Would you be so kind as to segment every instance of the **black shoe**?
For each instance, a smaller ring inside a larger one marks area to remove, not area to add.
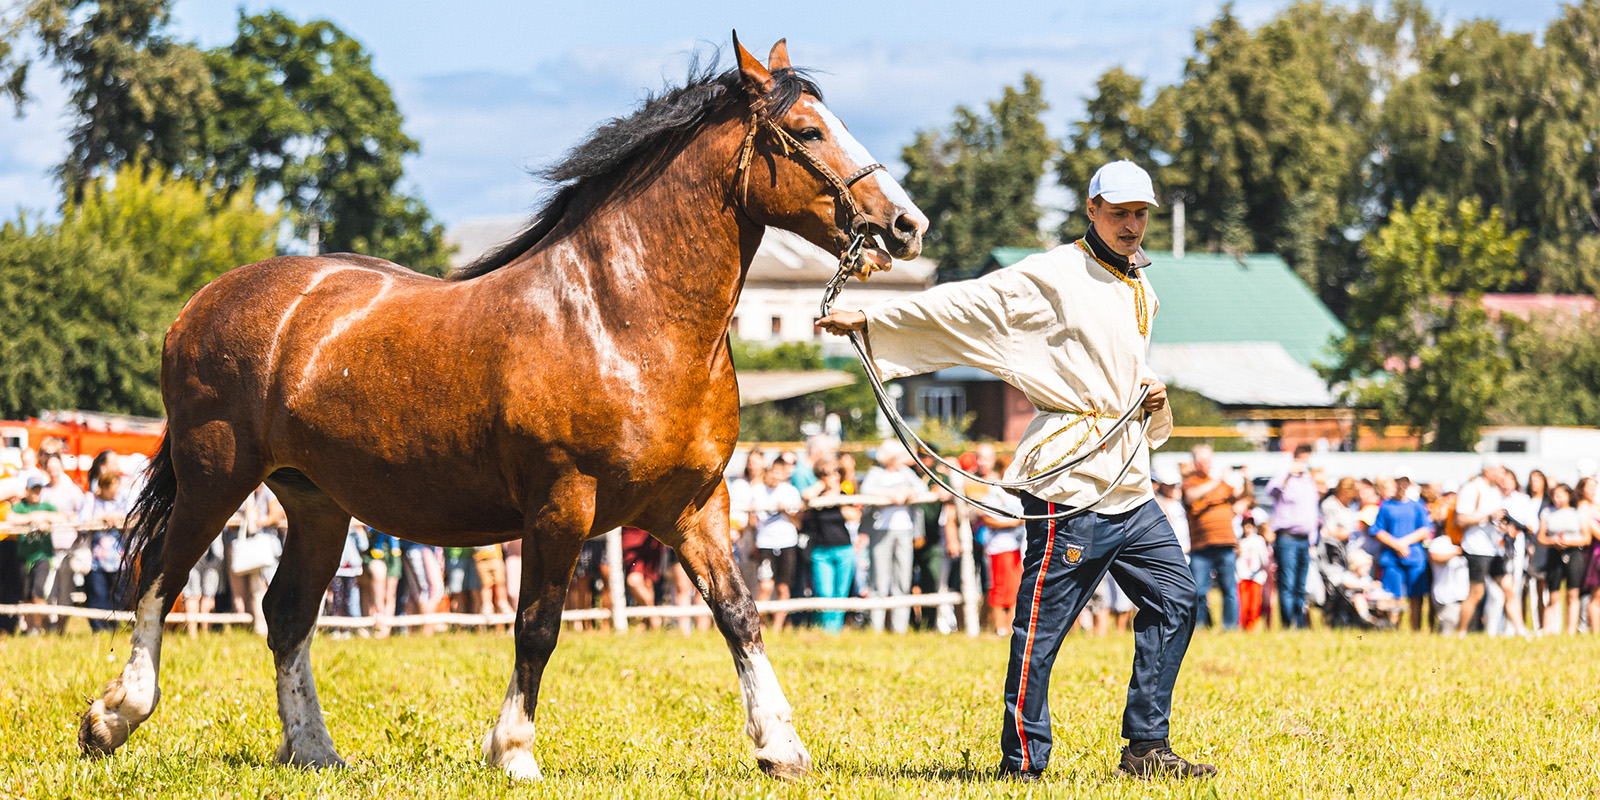
[[[1118,775],[1147,780],[1168,777],[1183,779],[1212,777],[1218,772],[1212,764],[1192,763],[1174,753],[1164,738],[1152,749],[1142,755],[1135,755],[1132,746],[1122,748]]]
[[[1020,783],[1033,783],[1042,780],[1042,770],[1018,770],[1001,766],[996,771],[994,779],[998,781],[1010,781]]]

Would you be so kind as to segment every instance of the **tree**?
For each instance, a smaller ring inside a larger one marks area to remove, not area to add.
[[[1590,0],[1570,7],[1548,27],[1543,48],[1532,34],[1506,32],[1490,21],[1469,22],[1422,54],[1420,71],[1398,86],[1385,105],[1381,138],[1385,201],[1409,204],[1432,192],[1450,200],[1473,198],[1502,209],[1510,228],[1529,233],[1524,258],[1528,273],[1514,288],[1527,290],[1595,292],[1600,289],[1600,96],[1600,48],[1600,2]]]
[[[1000,246],[1036,247],[1042,243],[1039,228],[1041,211],[1035,199],[1038,184],[1058,146],[1048,135],[1040,116],[1047,108],[1037,76],[1026,74],[1020,90],[1007,86],[1001,98],[988,104],[988,116],[983,116],[964,106],[956,108],[955,120],[946,132],[921,131],[901,155],[908,168],[904,183],[931,221],[924,252],[936,261],[938,280],[945,281],[971,277],[993,248]]]
[[[194,288],[228,267],[272,255],[276,218],[256,208],[247,196],[226,201],[208,196],[197,183],[124,166],[113,179],[104,178],[86,188],[83,202],[68,206],[60,224],[42,225],[21,218],[0,228],[0,329],[0,416],[31,414],[50,408],[78,408],[142,414],[160,414],[159,372],[162,335]]]
[[[1166,192],[1182,194],[1188,202],[1188,223],[1195,239],[1206,249],[1249,252],[1268,249],[1280,253],[1320,294],[1327,295],[1319,275],[1320,246],[1339,219],[1340,190],[1360,148],[1352,128],[1335,116],[1333,101],[1320,79],[1319,67],[1302,31],[1288,21],[1276,21],[1251,34],[1226,6],[1208,28],[1195,34],[1196,54],[1187,61],[1184,80],[1172,98],[1180,125]]]
[[[77,120],[68,135],[69,154],[56,171],[68,200],[78,200],[93,179],[131,161],[142,160],[163,164],[182,164],[197,150],[203,117],[217,108],[204,58],[199,51],[164,34],[170,18],[170,0],[31,0],[0,34],[0,73],[5,75],[3,94],[11,95],[19,111],[23,102],[27,62],[16,55],[11,44],[26,30],[39,40],[41,55],[56,63],[72,92],[70,103]]]
[[[186,298],[228,269],[273,256],[279,224],[278,215],[258,209],[249,190],[232,195],[210,194],[196,181],[165,175],[157,169],[125,164],[110,180],[100,180],[86,189],[84,202],[67,204],[59,228],[60,235],[95,240],[134,254],[142,268],[168,282],[177,298]]]
[[[449,266],[442,225],[433,219],[422,201],[399,190],[404,157],[418,152],[418,144],[401,130],[402,116],[387,84],[373,72],[370,56],[358,42],[324,19],[300,24],[276,11],[257,16],[240,16],[238,37],[232,45],[206,54],[222,109],[209,124],[204,149],[205,165],[232,191],[254,181],[258,190],[278,189],[300,236],[317,238],[323,251],[352,251],[394,260],[420,270],[440,274]]]
[[[1600,416],[1600,319],[1581,314],[1574,318],[1536,316],[1528,322],[1509,320],[1511,333],[1506,343],[1512,370],[1490,413],[1491,423],[1507,425],[1592,425]]]
[[[1349,398],[1359,407],[1376,408],[1381,424],[1405,423],[1431,432],[1431,447],[1440,450],[1470,450],[1511,366],[1481,302],[1483,293],[1500,288],[1520,278],[1517,255],[1526,234],[1508,232],[1498,208],[1484,216],[1477,200],[1464,200],[1454,203],[1428,197],[1408,210],[1397,206],[1391,210],[1388,224],[1364,242],[1370,259],[1371,281],[1352,286],[1350,312],[1345,321],[1347,334],[1335,345],[1341,362],[1327,373],[1332,380],[1350,382]]]

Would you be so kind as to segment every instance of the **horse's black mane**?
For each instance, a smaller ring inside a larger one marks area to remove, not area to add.
[[[590,185],[604,183],[609,194],[624,194],[647,185],[710,118],[745,100],[742,75],[737,67],[719,72],[715,52],[703,67],[697,54],[691,63],[685,84],[648,96],[637,111],[626,117],[617,117],[599,126],[587,140],[571,149],[561,161],[537,171],[536,176],[560,185],[519,235],[450,274],[449,280],[469,280],[507,265],[539,243],[567,216],[577,195]],[[821,92],[805,70],[786,68],[773,71],[774,84],[760,103],[761,114],[770,120],[783,116],[804,93],[821,99]]]

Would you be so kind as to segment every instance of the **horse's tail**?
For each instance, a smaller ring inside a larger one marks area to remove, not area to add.
[[[146,565],[159,563],[163,552],[168,521],[171,516],[177,492],[177,481],[172,462],[170,434],[164,434],[157,452],[144,472],[144,485],[127,516],[125,526],[125,545],[119,570],[118,595],[127,599],[131,607],[148,591],[150,584],[159,577],[159,569],[143,570]],[[136,592],[126,592],[130,586],[138,588]]]

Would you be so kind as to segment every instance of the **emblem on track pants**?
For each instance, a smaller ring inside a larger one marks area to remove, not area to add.
[[[1083,553],[1082,547],[1076,546],[1068,546],[1065,550],[1063,558],[1066,565],[1077,565],[1081,560]]]

